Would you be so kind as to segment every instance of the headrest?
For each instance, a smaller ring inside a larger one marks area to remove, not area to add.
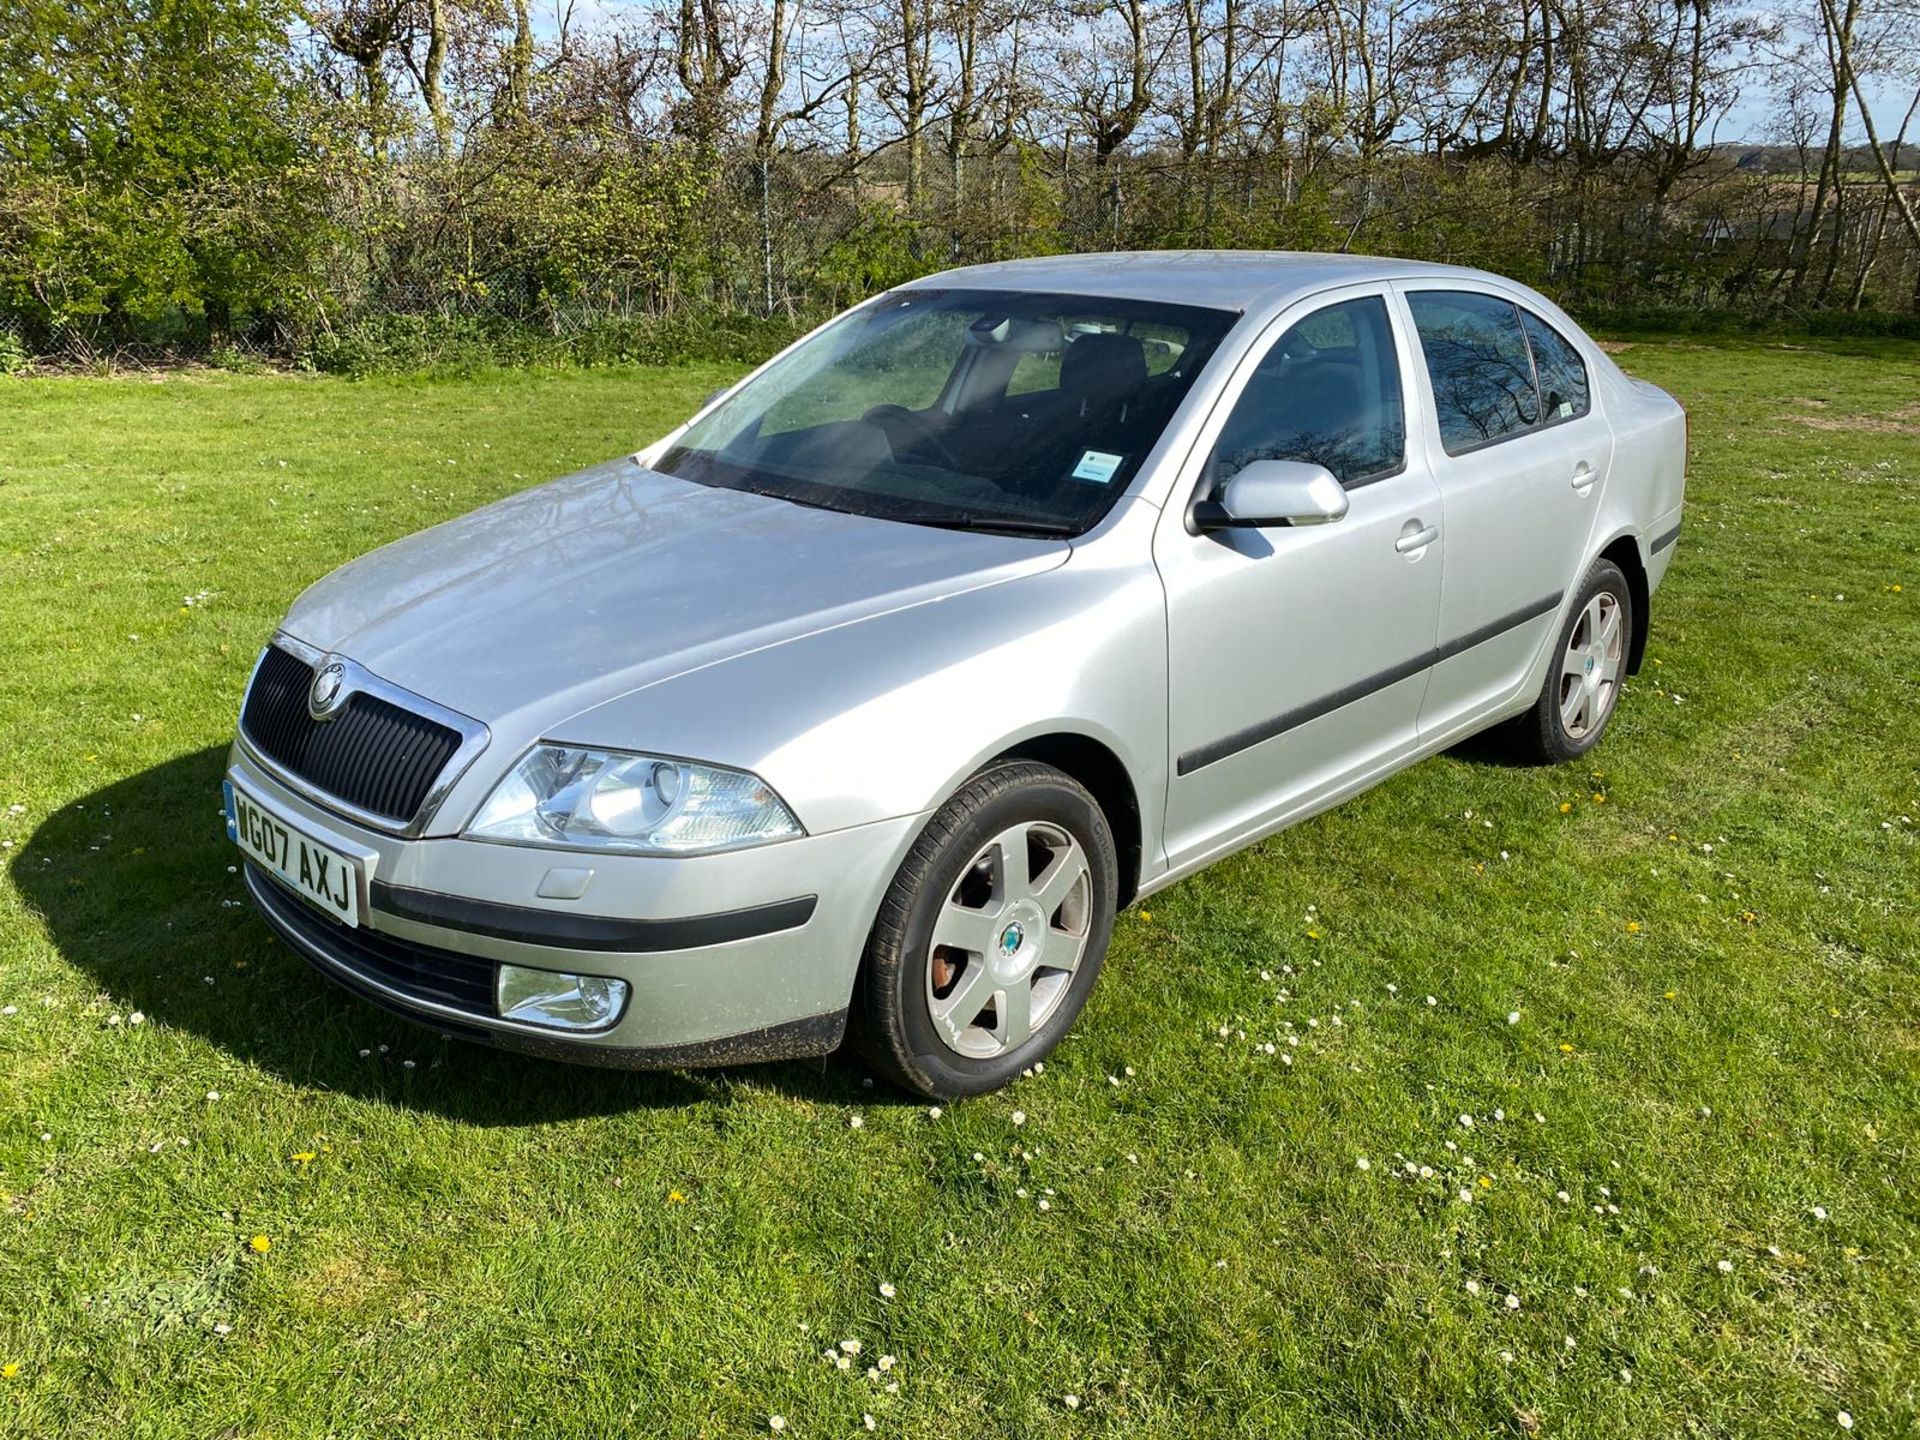
[[[1146,380],[1147,370],[1143,343],[1135,337],[1109,332],[1085,332],[1066,346],[1061,359],[1059,388],[1064,393],[1095,401],[1109,401],[1125,397]]]

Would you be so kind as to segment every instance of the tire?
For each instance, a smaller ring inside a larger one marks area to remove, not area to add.
[[[944,1100],[998,1089],[1050,1053],[1085,1005],[1111,937],[1116,910],[1118,863],[1110,827],[1094,797],[1064,773],[1033,761],[998,762],[974,776],[933,816],[903,862],[882,903],[862,964],[851,1015],[853,1045],[880,1073],[909,1091]]]
[[[1625,575],[1612,561],[1597,560],[1586,574],[1559,635],[1541,692],[1531,709],[1512,722],[1502,735],[1513,757],[1529,764],[1558,764],[1581,757],[1597,746],[1614,714],[1626,674],[1634,622],[1632,593]]]

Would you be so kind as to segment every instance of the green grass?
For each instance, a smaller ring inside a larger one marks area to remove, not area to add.
[[[0,843],[0,1268],[0,1433],[28,1436],[755,1436],[779,1413],[794,1437],[884,1434],[934,1437],[1836,1434],[1907,1435],[1920,1425],[1920,1063],[1920,412],[1920,346],[1861,341],[1803,346],[1637,344],[1621,358],[1690,405],[1695,455],[1686,532],[1654,614],[1651,659],[1592,764],[1531,772],[1448,755],[1175,888],[1124,918],[1093,1004],[1044,1074],[935,1118],[837,1062],[678,1076],[588,1072],[446,1043],[345,998],[272,941],[241,900],[216,808],[222,757],[251,658],[302,584],[375,544],[652,437],[722,379],[719,369],[524,375],[441,383],[220,376],[0,383]],[[844,1373],[820,1352],[849,1338],[864,1348]]]

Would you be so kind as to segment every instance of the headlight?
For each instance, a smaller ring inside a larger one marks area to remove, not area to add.
[[[534,747],[497,786],[464,833],[475,838],[649,855],[689,855],[745,848],[801,835],[802,829],[779,797],[756,776],[736,770],[643,754],[542,744]]]

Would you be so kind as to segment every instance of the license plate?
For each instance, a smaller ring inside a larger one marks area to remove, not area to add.
[[[278,876],[291,890],[350,927],[359,925],[360,866],[355,860],[324,844],[255,802],[247,793],[226,780],[223,789],[230,838],[260,866]]]

